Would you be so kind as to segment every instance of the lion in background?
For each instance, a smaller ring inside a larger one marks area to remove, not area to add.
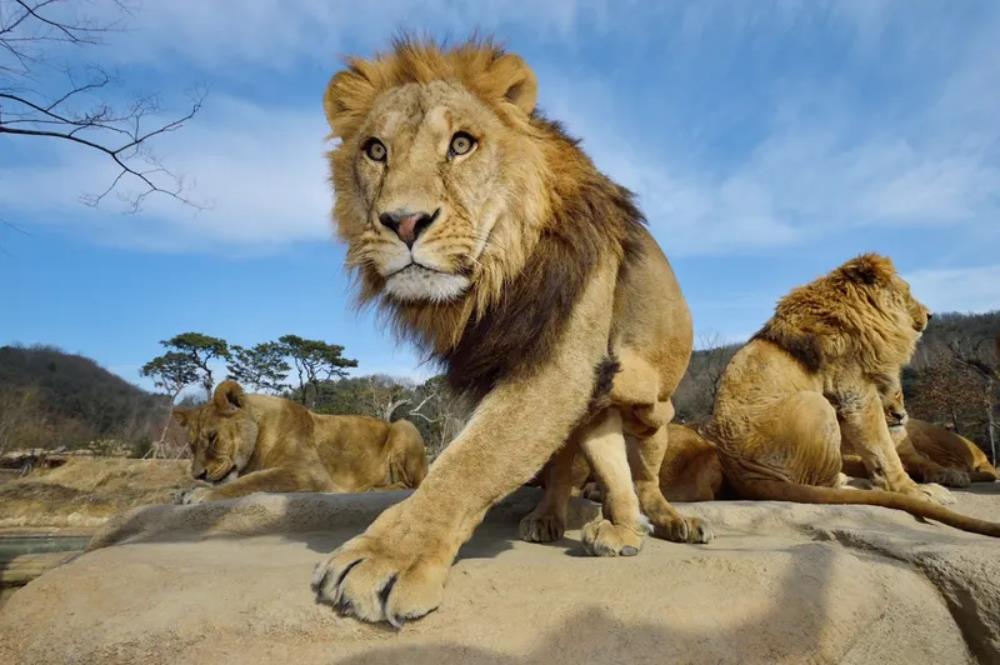
[[[474,41],[451,48],[401,39],[391,51],[369,59],[356,58],[332,78],[323,101],[332,136],[341,140],[330,154],[337,234],[347,245],[347,267],[357,275],[361,301],[376,303],[399,333],[443,363],[449,385],[477,403],[468,424],[435,461],[425,482],[410,497],[384,511],[364,533],[344,543],[317,567],[312,581],[318,600],[365,620],[399,624],[426,614],[439,606],[450,565],[489,507],[531,478],[558,449],[581,450],[605,488],[604,517],[585,528],[584,545],[593,554],[612,556],[637,554],[646,532],[645,512],[658,536],[684,542],[708,542],[709,527],[674,510],[661,494],[658,477],[673,412],[671,397],[687,366],[693,342],[690,315],[671,267],[647,229],[630,193],[599,172],[573,139],[535,110],[538,81],[524,61],[487,41]],[[570,475],[572,459],[551,466],[561,475]],[[558,519],[541,505],[531,520]]]
[[[906,474],[887,426],[880,391],[898,379],[931,315],[912,295],[908,284],[897,274],[890,260],[871,253],[852,259],[829,274],[791,292],[779,302],[774,315],[754,337],[736,353],[724,371],[706,435],[717,444],[726,479],[738,496],[749,499],[872,505],[899,509],[965,530],[1000,537],[1000,525],[959,515],[929,501],[931,495]],[[857,452],[878,490],[862,491],[843,488],[841,443]]]
[[[423,441],[419,432],[411,422],[400,420],[391,423],[368,417],[315,414],[293,401],[268,395],[246,394],[237,382],[228,379],[217,387],[210,402],[198,408],[173,410],[174,417],[186,430],[192,453],[191,473],[194,478],[213,484],[185,492],[178,499],[184,504],[244,496],[256,492],[360,492],[376,489],[417,488],[426,475],[428,466]]]
[[[916,454],[945,469],[965,475],[968,481],[963,484],[997,481],[1000,477],[997,470],[980,447],[970,440],[941,426],[925,421],[913,418],[909,418],[905,426],[905,440]],[[941,480],[937,480],[943,484],[949,484]],[[956,487],[963,486],[955,483]]]
[[[886,390],[882,397],[884,411],[891,435],[904,468],[911,478],[926,483],[936,483],[951,487],[965,487],[974,482],[993,482],[999,479],[997,472],[984,453],[975,443],[943,427],[921,420],[909,417],[905,404],[902,389],[898,381]],[[865,476],[866,470],[858,455],[844,454],[844,471],[850,475]]]

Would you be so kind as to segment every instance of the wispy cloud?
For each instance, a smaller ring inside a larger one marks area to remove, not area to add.
[[[141,213],[135,215],[109,214],[115,201],[97,210],[82,207],[78,200],[80,193],[99,191],[114,177],[114,170],[98,155],[58,145],[51,155],[57,166],[11,167],[0,171],[0,198],[7,208],[27,213],[42,223],[58,224],[67,219],[77,226],[82,222],[99,234],[99,241],[142,246],[151,249],[187,249],[205,247],[226,251],[228,245],[264,247],[304,241],[326,240],[331,236],[329,214],[332,200],[327,180],[324,137],[328,131],[320,109],[298,110],[264,107],[241,100],[216,97],[207,113],[156,147],[166,163],[178,173],[197,175],[187,196],[205,207],[201,211],[160,197],[151,197]]]
[[[904,275],[917,298],[926,304],[934,311],[945,312],[981,313],[1000,309],[1000,265],[983,266],[962,268],[917,270]]]

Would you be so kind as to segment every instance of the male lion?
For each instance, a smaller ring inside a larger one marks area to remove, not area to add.
[[[563,129],[535,112],[536,78],[523,60],[488,43],[469,43],[450,50],[403,40],[392,52],[369,60],[355,59],[331,80],[324,99],[326,115],[339,145],[330,153],[338,235],[348,244],[347,264],[359,277],[362,301],[377,302],[402,336],[412,339],[445,365],[451,386],[472,396],[478,404],[468,424],[436,461],[425,482],[412,496],[384,511],[364,533],[340,546],[315,572],[313,583],[319,599],[365,620],[399,623],[425,614],[439,606],[450,563],[490,506],[530,478],[565,441],[582,450],[606,487],[605,518],[589,525],[584,539],[590,552],[605,555],[635,554],[646,532],[639,508],[651,519],[657,535],[680,541],[706,542],[712,536],[703,523],[680,516],[660,493],[657,478],[673,411],[670,398],[686,367],[692,345],[691,319],[671,268],[645,227],[629,193],[602,175]],[[633,488],[623,431],[639,432],[629,453],[636,482]]]
[[[264,395],[246,394],[237,382],[228,379],[217,387],[210,403],[195,409],[174,409],[174,418],[186,428],[193,455],[191,473],[197,479],[213,483],[213,487],[198,487],[178,497],[183,504],[245,496],[257,491],[270,492],[320,491],[325,492],[360,492],[375,488],[411,488],[419,485],[428,471],[423,439],[412,423],[402,420],[390,423],[368,417],[319,415],[290,400]]]
[[[959,515],[928,501],[926,493],[905,473],[887,427],[878,387],[890,384],[909,360],[931,313],[911,295],[909,285],[898,275],[889,259],[868,253],[846,263],[829,274],[791,292],[778,303],[774,317],[732,358],[722,377],[707,435],[717,443],[727,482],[742,498],[820,503],[863,504],[894,508],[985,535],[1000,536],[1000,525]],[[841,441],[858,453],[879,490],[861,491],[842,488]]]

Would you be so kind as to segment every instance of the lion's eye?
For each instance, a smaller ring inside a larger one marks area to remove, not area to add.
[[[476,144],[476,140],[469,134],[465,132],[457,132],[452,138],[449,148],[449,157],[461,156],[470,152]]]
[[[365,142],[362,148],[368,158],[376,162],[386,162],[387,150],[384,144],[376,138],[372,137]]]
[[[209,452],[214,452],[216,447],[217,439],[217,432],[210,432],[207,436],[208,445],[207,448]]]

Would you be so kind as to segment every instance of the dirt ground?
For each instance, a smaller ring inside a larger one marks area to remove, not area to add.
[[[114,514],[137,506],[171,502],[173,493],[179,488],[190,487],[189,462],[185,460],[147,460],[105,457],[70,458],[63,466],[33,471],[29,475],[0,483],[0,531],[11,532],[28,530],[42,532],[54,529],[91,530],[103,524]]]

